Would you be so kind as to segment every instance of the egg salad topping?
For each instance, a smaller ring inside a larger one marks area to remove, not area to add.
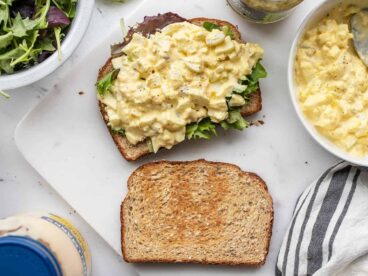
[[[98,96],[105,105],[111,128],[117,130],[123,129],[126,137],[131,144],[136,144],[149,138],[155,152],[162,147],[169,148],[185,139],[187,125],[204,120],[209,123],[220,123],[229,118],[229,106],[235,108],[246,105],[246,98],[232,91],[242,91],[248,87],[241,83],[240,79],[250,74],[263,54],[263,49],[256,44],[249,43],[245,44],[235,41],[221,29],[215,28],[209,31],[202,27],[186,22],[182,22],[169,25],[147,38],[138,33],[134,34],[131,41],[123,49],[123,55],[112,60],[113,68],[119,71],[108,93]]]
[[[320,21],[317,25],[306,32],[298,48],[295,67],[296,79],[299,89],[299,99],[301,107],[304,113],[318,131],[342,149],[356,156],[368,156],[368,69],[360,59],[353,48],[352,41],[352,35],[349,29],[348,22],[350,15],[360,9],[355,6],[340,5],[333,10],[329,16]]]

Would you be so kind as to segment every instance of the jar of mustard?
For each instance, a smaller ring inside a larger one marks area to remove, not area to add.
[[[10,275],[25,276],[32,275],[55,276],[89,276],[91,273],[91,264],[90,253],[86,242],[77,229],[68,221],[54,214],[45,213],[43,214],[23,214],[2,219],[0,219],[0,275]]]
[[[230,5],[234,10],[247,19],[253,22],[258,23],[264,24],[273,23],[284,19],[291,14],[295,7],[304,0],[227,0]]]

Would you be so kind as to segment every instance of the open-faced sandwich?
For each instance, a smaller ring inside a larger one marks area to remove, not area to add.
[[[264,50],[257,44],[243,42],[236,27],[227,22],[214,19],[201,18],[185,19],[173,13],[167,13],[145,18],[143,22],[130,29],[120,47],[100,70],[97,85],[99,103],[101,112],[115,142],[125,159],[133,160],[152,152],[156,152],[161,148],[169,149],[186,139],[201,138],[208,139],[216,133],[216,128],[220,126],[225,129],[234,128],[240,130],[247,128],[250,124],[243,118],[261,110],[261,97],[258,80],[267,76],[260,62]]]

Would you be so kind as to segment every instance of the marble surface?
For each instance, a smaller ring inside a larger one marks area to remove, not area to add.
[[[8,100],[0,98],[0,217],[6,216],[20,212],[34,210],[46,210],[60,214],[72,220],[86,237],[91,247],[93,260],[93,275],[126,275],[126,266],[110,248],[67,203],[63,201],[55,191],[31,168],[18,151],[14,142],[14,129],[19,120],[30,110],[75,66],[87,55],[94,44],[108,36],[111,30],[112,24],[116,25],[121,17],[129,13],[139,4],[140,0],[134,0],[121,4],[112,4],[108,2],[97,0],[94,15],[85,38],[73,56],[57,71],[45,79],[27,87],[9,92],[12,97]],[[281,89],[275,89],[274,93],[281,93],[280,98],[271,102],[271,98],[265,98],[267,106],[273,105],[277,108],[290,110],[291,119],[287,120],[276,114],[271,118],[266,118],[266,127],[268,123],[289,125],[296,134],[290,137],[287,132],[274,134],[280,137],[284,137],[280,144],[283,148],[290,144],[290,151],[295,152],[289,155],[285,151],[271,158],[275,164],[283,162],[283,166],[276,166],[278,169],[275,180],[279,183],[297,181],[301,181],[296,183],[301,189],[306,186],[327,167],[336,161],[336,158],[327,153],[312,140],[295,117],[286,90],[286,80],[281,80]],[[260,35],[267,35],[277,39],[283,39],[280,28],[289,28],[291,33],[296,31],[298,23],[311,6],[310,2],[308,5],[304,4],[286,21],[272,27],[265,26]],[[140,271],[145,275],[172,275],[176,274],[187,275],[195,271],[195,267],[189,268],[182,266],[169,266],[159,269],[151,265],[139,266]],[[273,48],[269,47],[268,52],[273,59],[266,62],[273,65],[270,73],[285,69],[283,63]],[[287,189],[277,189],[271,186],[271,192],[286,195],[290,194],[290,202],[275,202],[275,209],[284,205],[293,206],[297,195],[295,191],[291,194]],[[208,272],[217,275],[242,275],[242,269],[227,269],[226,272],[215,267],[208,267]],[[281,240],[273,240],[273,259]],[[270,158],[261,149],[257,155],[266,161]],[[301,143],[307,143],[307,148],[297,146]],[[280,214],[276,213],[275,221],[279,222]],[[287,36],[287,43],[291,43],[291,36]],[[276,230],[283,232],[286,225]],[[303,175],[302,180],[298,176],[299,172]],[[282,221],[287,221],[287,213]],[[273,139],[272,135],[267,139]]]

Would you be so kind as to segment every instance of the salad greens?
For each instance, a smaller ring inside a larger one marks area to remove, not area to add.
[[[251,94],[259,89],[259,79],[267,77],[267,73],[265,69],[260,62],[259,60],[256,65],[254,67],[251,74],[240,79],[240,84],[242,84],[245,88],[242,90],[234,90],[233,93],[241,95],[245,100],[246,102],[247,103]]]
[[[97,82],[96,86],[97,88],[98,94],[102,96],[106,94],[112,86],[113,81],[115,80],[117,76],[119,71],[118,69],[114,69]]]
[[[192,138],[196,139],[200,138],[207,139],[207,140],[211,138],[211,134],[217,135],[216,129],[216,125],[212,122],[211,122],[210,118],[206,118],[198,122],[197,122],[190,124],[186,126],[186,136],[188,139],[192,139]]]
[[[59,59],[61,59],[61,42],[68,30],[71,22],[75,16],[76,10],[77,0],[0,0],[0,74],[10,74],[20,70],[29,68],[44,61],[54,52],[58,49],[59,55]]]
[[[220,30],[221,28],[220,26],[211,22],[205,22],[204,21],[203,26],[206,30],[211,31],[214,29],[216,29]]]

